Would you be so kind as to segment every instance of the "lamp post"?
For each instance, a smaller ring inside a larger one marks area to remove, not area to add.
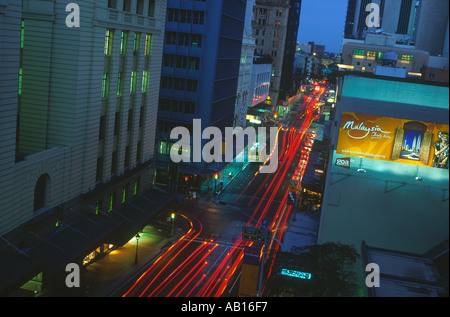
[[[138,242],[140,238],[140,236],[138,232],[135,237],[136,239],[136,251],[134,264],[137,265],[138,261]]]
[[[216,195],[217,180],[219,176],[217,173],[216,173],[214,177],[215,178],[214,187],[214,195]]]
[[[171,236],[173,236],[174,227],[175,213],[171,213],[171,219],[172,223],[171,232]]]

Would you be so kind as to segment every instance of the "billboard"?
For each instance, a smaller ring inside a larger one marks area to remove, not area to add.
[[[449,135],[449,124],[443,124],[378,116],[351,112],[342,112],[339,134],[337,149],[338,154],[362,157],[374,159],[448,169]]]

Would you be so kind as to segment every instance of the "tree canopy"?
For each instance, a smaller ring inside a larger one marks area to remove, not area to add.
[[[331,242],[322,244],[303,247],[293,247],[291,252],[278,252],[274,265],[274,273],[269,279],[268,284],[269,296],[294,297],[329,297],[356,296],[358,292],[358,285],[357,276],[354,270],[354,265],[359,257],[358,253],[354,247],[338,243]],[[311,279],[303,279],[280,274],[282,269],[311,273]]]

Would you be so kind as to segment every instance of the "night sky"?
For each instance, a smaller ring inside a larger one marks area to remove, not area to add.
[[[316,44],[325,45],[325,51],[329,52],[340,53],[341,51],[345,20],[348,0],[302,0],[299,31],[298,36],[298,42],[306,44],[311,41],[315,42]]]

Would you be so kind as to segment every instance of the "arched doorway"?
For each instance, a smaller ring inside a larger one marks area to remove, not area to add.
[[[39,177],[39,178],[36,184],[34,194],[34,211],[36,211],[44,207],[45,207],[48,202],[48,191],[50,182],[50,178],[48,174],[44,174]]]

